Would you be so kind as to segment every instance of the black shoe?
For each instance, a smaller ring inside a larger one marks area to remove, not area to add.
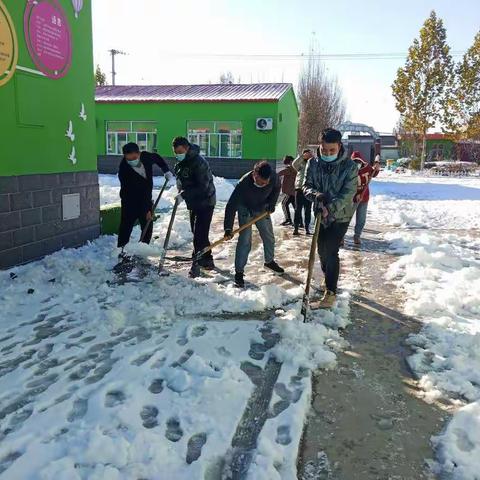
[[[245,286],[244,277],[244,273],[242,272],[236,272],[235,275],[235,279],[234,283],[235,287],[240,288],[244,288]]]
[[[308,228],[305,230],[305,232],[307,236],[311,236],[312,234]]]
[[[196,278],[200,276],[200,265],[199,267],[198,263],[194,262],[192,265],[190,270],[188,274],[189,278]]]
[[[299,223],[299,228],[303,228],[302,229],[304,228],[304,224],[302,222],[300,225]]]
[[[288,226],[292,225],[292,221],[290,220],[286,220],[279,225],[284,226]]]
[[[275,273],[280,275],[286,272],[285,271],[285,270],[278,265],[275,261],[272,261],[268,263],[264,263],[264,267],[265,267],[271,270]]]
[[[295,228],[293,232],[293,235],[296,236],[300,236],[300,234],[298,228]]]
[[[201,258],[198,262],[198,265],[202,268],[206,270],[213,270],[215,267],[213,257],[203,257],[205,258]]]

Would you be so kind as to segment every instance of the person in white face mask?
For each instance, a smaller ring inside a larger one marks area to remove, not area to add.
[[[322,222],[318,239],[318,251],[322,268],[325,278],[325,292],[322,300],[321,307],[330,308],[335,304],[340,265],[339,256],[339,249],[355,209],[353,200],[357,190],[358,168],[354,161],[349,158],[342,144],[342,134],[334,129],[328,128],[322,132],[320,145],[317,158],[310,160],[307,167],[303,185],[303,191],[306,197],[313,202],[316,214],[322,216]]]
[[[256,164],[253,171],[249,172],[242,177],[236,186],[226,206],[224,224],[225,238],[228,240],[232,238],[232,233],[235,217],[238,211],[238,220],[239,226],[245,225],[265,211],[273,213],[280,193],[280,183],[277,175],[268,162],[264,161]],[[275,240],[272,223],[270,216],[266,216],[255,224],[260,234],[264,248],[264,267],[277,274],[283,274],[284,270],[274,261],[275,247]],[[239,288],[244,288],[244,271],[251,248],[252,234],[252,227],[242,230],[239,236],[235,256],[235,285]]]
[[[134,143],[127,143],[122,149],[124,155],[119,167],[119,171],[118,175],[121,187],[120,191],[121,205],[121,221],[118,236],[118,247],[122,249],[129,242],[132,230],[138,219],[142,229],[152,217],[153,213],[151,210],[153,205],[152,199],[153,181],[153,168],[154,164],[158,165],[163,172],[166,179],[170,180],[174,178],[168,166],[162,157],[156,153],[152,153],[144,151],[140,152],[138,145]],[[147,244],[150,243],[153,227],[153,223],[151,223],[142,241]]]

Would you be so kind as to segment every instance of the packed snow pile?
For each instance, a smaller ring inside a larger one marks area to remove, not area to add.
[[[330,368],[335,364],[335,352],[345,346],[336,329],[348,323],[349,283],[344,290],[335,310],[317,313],[311,324],[304,324],[299,314],[302,291],[301,283],[282,288],[271,281],[271,275],[258,268],[262,259],[262,248],[252,251],[248,280],[254,278],[257,285],[242,291],[233,288],[230,273],[220,271],[194,281],[186,278],[187,263],[183,269],[167,262],[171,275],[161,278],[152,267],[141,281],[118,284],[112,269],[117,260],[116,236],[102,237],[79,249],[63,250],[31,264],[0,272],[0,478],[59,480],[155,478],[184,479],[217,478],[231,457],[230,445],[255,387],[266,374],[268,361],[282,363],[247,478],[254,480],[296,479],[296,460],[302,431],[311,396],[310,369],[319,367]],[[136,227],[127,250],[155,267],[161,254],[174,188],[171,188],[154,227],[154,240],[150,246],[136,244],[140,229]],[[191,235],[187,209],[181,204],[172,234],[171,246],[191,254]],[[216,178],[220,200],[225,199],[233,188],[230,182]],[[229,242],[215,257],[233,261],[234,242]],[[292,250],[286,240],[278,250],[280,256]],[[288,272],[303,279],[304,272],[293,267]],[[103,187],[113,188],[102,175]],[[214,215],[223,215],[221,206]]]
[[[427,402],[445,398],[457,405],[469,404],[458,411],[444,433],[433,439],[438,451],[440,470],[451,473],[455,479],[476,480],[480,471],[480,437],[479,432],[480,412],[480,254],[480,182],[469,179],[438,182],[432,179],[411,183],[390,177],[375,185],[374,190],[377,194],[374,198],[375,216],[387,218],[389,212],[381,212],[384,207],[391,209],[397,206],[404,216],[400,223],[392,214],[393,224],[402,228],[384,235],[393,252],[402,256],[388,269],[387,277],[397,283],[405,293],[405,312],[423,322],[424,326],[418,334],[411,335],[408,341],[415,352],[409,359],[410,368],[418,375]]]

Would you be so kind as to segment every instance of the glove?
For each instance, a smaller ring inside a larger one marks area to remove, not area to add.
[[[270,212],[268,213],[272,214],[274,213],[276,208],[275,205],[267,205],[265,209],[265,211]]]
[[[174,176],[172,172],[170,171],[168,171],[164,173],[164,176],[167,181],[170,182],[174,179]]]
[[[224,233],[224,238],[227,240],[231,240],[233,237],[232,230],[230,229],[226,229]]]

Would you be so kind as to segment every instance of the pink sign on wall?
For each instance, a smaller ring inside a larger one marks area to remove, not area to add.
[[[72,44],[70,28],[64,12],[57,0],[27,0],[27,4],[24,16],[24,29],[27,46],[31,57],[38,69],[50,78],[57,79],[66,75],[71,65],[72,51]]]

